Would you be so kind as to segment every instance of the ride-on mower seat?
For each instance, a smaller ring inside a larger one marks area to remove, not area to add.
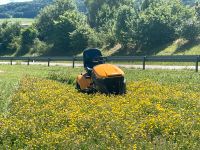
[[[105,61],[106,60],[102,55],[99,49],[88,49],[83,52],[83,57],[84,67],[86,71],[86,73],[79,75],[78,76],[76,82],[76,88],[80,91],[88,93],[92,93],[97,92],[108,94],[125,94],[126,92],[126,84],[125,75],[123,71],[118,67],[114,65],[110,64],[106,64]]]
[[[84,67],[86,71],[88,74],[89,75],[91,75],[92,70],[94,66],[101,64],[105,63],[104,62],[102,59],[102,55],[100,51],[101,50],[95,49],[88,49],[84,51],[83,54]]]

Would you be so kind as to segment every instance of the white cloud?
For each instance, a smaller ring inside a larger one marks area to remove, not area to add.
[[[0,0],[0,5],[5,4],[12,2],[20,2],[31,1],[33,0]]]
[[[0,5],[5,4],[9,2],[9,0],[0,0]]]

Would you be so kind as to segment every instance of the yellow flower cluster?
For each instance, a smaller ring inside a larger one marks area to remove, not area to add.
[[[182,91],[180,87],[165,86],[154,82],[148,81],[128,83],[128,93],[124,96],[120,96],[112,95],[108,96],[100,94],[90,95],[79,93],[70,85],[66,85],[55,81],[26,77],[21,82],[20,87],[14,96],[10,108],[10,114],[0,117],[0,149],[180,149],[199,149],[200,131],[199,93]]]

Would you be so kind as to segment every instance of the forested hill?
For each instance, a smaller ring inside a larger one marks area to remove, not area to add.
[[[11,3],[3,5],[0,5],[0,18],[12,18],[10,17],[17,18],[35,18],[33,17],[37,16],[38,12],[47,5],[51,3],[54,0],[32,0],[34,1],[26,2],[19,2]]]
[[[16,2],[3,5],[0,5],[0,18],[34,18],[36,15],[37,17],[38,12],[47,5],[51,3],[54,0],[32,0],[34,1],[24,2]],[[84,5],[84,1],[86,0],[77,0],[78,7],[81,12],[86,12],[86,6]],[[196,0],[182,0],[184,4],[189,5],[194,5]],[[144,1],[142,0],[135,0],[138,1]]]
[[[40,10],[42,9],[46,6],[53,2],[55,0],[32,0],[34,1],[24,2],[13,2],[8,4],[2,5],[0,5],[0,18],[32,18],[36,17]],[[82,12],[86,12],[86,8],[84,4],[84,0],[77,0],[77,5],[80,11]]]
[[[181,0],[187,5],[194,5],[197,0]]]

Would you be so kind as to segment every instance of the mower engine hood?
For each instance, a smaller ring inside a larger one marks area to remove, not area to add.
[[[100,64],[102,65],[98,65],[93,68],[93,72],[94,72],[97,78],[106,78],[119,77],[124,76],[124,72],[118,67],[114,65],[108,64]]]

